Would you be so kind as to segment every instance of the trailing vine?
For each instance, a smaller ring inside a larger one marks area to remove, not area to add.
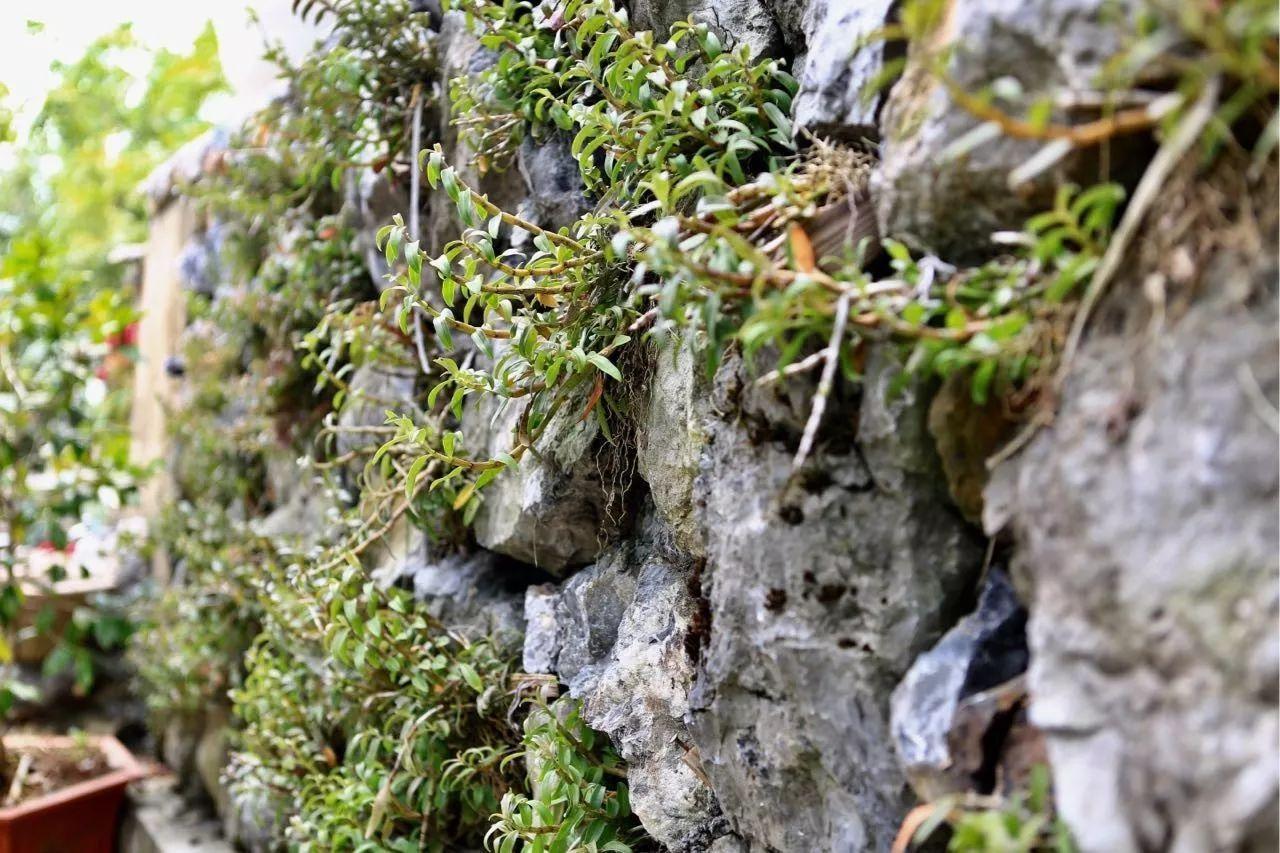
[[[440,146],[423,153],[427,183],[449,196],[464,231],[435,257],[427,256],[398,219],[378,234],[389,263],[404,262],[382,304],[401,292],[396,318],[404,330],[416,310],[431,317],[440,347],[452,352],[463,335],[483,357],[483,367],[469,367],[446,355],[436,361],[443,374],[428,398],[432,405],[445,391],[456,415],[469,394],[488,394],[523,407],[508,451],[488,459],[465,454],[460,433],[448,433],[413,464],[406,488],[416,485],[416,469],[444,464],[431,486],[470,479],[459,495],[469,501],[504,469],[517,465],[566,404],[600,398],[605,380],[624,380],[611,357],[640,333],[685,325],[701,331],[712,371],[725,346],[737,341],[749,357],[767,347],[778,351],[778,375],[840,363],[853,378],[863,343],[886,337],[904,342],[910,369],[929,374],[971,370],[976,400],[1026,384],[1049,364],[1067,303],[1099,262],[1122,191],[1111,184],[1080,192],[1065,187],[1054,207],[1012,240],[1011,255],[970,271],[916,257],[890,238],[883,241],[893,275],[872,275],[868,263],[879,250],[867,193],[868,155],[819,142],[797,153],[788,113],[795,84],[775,60],[753,61],[745,48],[727,52],[706,25],[676,25],[667,41],[629,31],[626,13],[607,0],[561,3],[551,12],[533,4],[460,3],[486,45],[503,51],[479,82],[455,81],[454,90],[475,148],[495,153],[490,169],[506,165],[516,142],[528,134],[573,133],[572,150],[587,188],[600,196],[595,210],[564,229],[548,230],[494,204],[447,164]],[[414,419],[401,417],[387,449],[427,437]],[[817,340],[830,342],[818,354],[800,358]]]
[[[236,798],[266,804],[279,843],[297,849],[441,850],[480,846],[504,800],[542,803],[552,789],[525,774],[521,724],[544,684],[516,673],[510,649],[440,623],[401,589],[383,589],[368,578],[367,564],[392,529],[409,521],[426,528],[444,550],[462,540],[454,492],[408,486],[414,455],[379,446],[396,428],[367,423],[366,411],[405,406],[405,398],[381,399],[351,384],[361,366],[414,366],[410,337],[376,309],[375,290],[356,251],[340,177],[360,160],[397,182],[407,111],[432,68],[426,15],[410,15],[406,4],[355,1],[324,6],[338,21],[337,46],[289,70],[295,89],[237,134],[213,171],[187,190],[206,211],[204,242],[213,259],[190,299],[191,324],[185,336],[186,404],[174,422],[181,502],[155,533],[176,564],[179,583],[158,599],[132,652],[158,720],[197,716],[208,707],[229,701],[235,722],[233,758],[225,774]],[[610,812],[586,822],[601,846],[587,840],[578,849],[629,849],[616,839],[638,837],[619,773],[598,786]],[[618,761],[572,716],[536,741],[567,767]],[[282,464],[300,455],[309,458],[298,487],[310,491],[308,524],[324,523],[325,532],[297,530],[288,493],[275,493]],[[449,414],[419,398],[420,435],[408,449],[448,443]],[[337,126],[361,115],[358,138]],[[561,822],[579,820],[578,810],[557,806]]]

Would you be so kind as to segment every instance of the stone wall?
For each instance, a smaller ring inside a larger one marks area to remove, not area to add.
[[[707,378],[694,341],[650,341],[633,394],[634,434],[613,442],[571,417],[547,430],[545,449],[486,491],[471,556],[439,556],[410,534],[378,578],[411,586],[446,621],[505,636],[529,672],[555,674],[627,760],[634,808],[651,835],[670,851],[885,851],[917,799],[962,790],[1014,789],[1037,760],[1049,762],[1057,806],[1085,851],[1276,849],[1278,718],[1277,449],[1273,418],[1278,385],[1274,183],[1245,212],[1227,164],[1214,206],[1201,198],[1206,177],[1187,175],[1169,189],[1166,219],[1149,224],[1068,373],[1055,421],[989,475],[982,463],[1007,432],[994,414],[956,405],[952,388],[900,380],[898,359],[887,345],[870,346],[861,380],[837,389],[813,458],[796,474],[790,468],[815,389],[806,378],[761,387],[733,355]],[[886,62],[886,47],[854,50],[856,38],[889,22],[894,3],[851,0],[636,1],[634,19],[658,27],[688,15],[715,23],[730,41],[795,59],[800,125],[835,140],[876,139],[881,157],[873,180],[880,230],[951,261],[991,255],[990,232],[1020,225],[1056,182],[1097,168],[1070,158],[1015,194],[1005,180],[1035,146],[1005,139],[956,160],[942,156],[949,143],[978,124],[908,57],[898,80],[870,102],[856,96]],[[1122,37],[1104,0],[949,0],[944,28],[963,41],[948,70],[963,85],[1013,74],[1029,90],[1086,87]],[[563,224],[586,208],[562,143],[524,145],[517,170],[476,182],[541,225]],[[377,175],[353,183],[351,204],[371,231],[406,203]],[[450,12],[442,78],[471,72],[490,61]],[[475,409],[464,420],[467,447],[502,448],[514,413]],[[1252,215],[1263,242],[1215,245],[1202,234],[1237,223]],[[430,249],[451,236],[448,201],[426,198]],[[351,383],[387,395],[388,373],[363,368]],[[1122,176],[1146,163],[1139,158],[1113,164]],[[454,140],[448,160],[466,163]]]

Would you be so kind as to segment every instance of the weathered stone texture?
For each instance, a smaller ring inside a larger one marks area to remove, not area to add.
[[[878,76],[884,63],[885,41],[872,36],[887,25],[893,0],[810,0],[805,9],[802,24],[808,51],[802,70],[798,72],[799,90],[794,107],[796,125],[822,136],[832,136],[854,142],[877,135],[876,119],[883,93],[870,91],[868,87]]]
[[[1043,143],[998,135],[960,156],[950,157],[947,149],[983,122],[956,103],[929,67],[931,54],[948,44],[955,47],[945,72],[963,91],[978,92],[1003,78],[1014,81],[1026,95],[1018,103],[1004,105],[1016,116],[1037,96],[1092,90],[1104,62],[1119,50],[1131,4],[1092,0],[950,0],[933,35],[916,46],[903,75],[890,91],[881,120],[882,162],[875,181],[880,231],[951,259],[977,257],[991,250],[990,236],[993,231],[1020,227],[1028,216],[1044,208],[1051,201],[1052,187],[1068,167],[1082,163],[1078,157],[1013,191],[1008,184],[1009,173],[1031,157]]]
[[[411,591],[428,612],[448,628],[474,638],[489,637],[503,652],[516,653],[524,642],[524,602],[526,586],[544,576],[533,568],[489,551],[439,553],[420,531],[406,523],[397,526],[388,536],[389,541],[371,575],[384,585],[396,585]]]
[[[672,24],[690,18],[699,23],[705,23],[725,38],[728,48],[746,44],[755,57],[777,54],[782,42],[781,32],[764,0],[738,0],[728,3],[717,0],[637,0],[633,7],[633,16],[638,27],[665,35]]]
[[[1277,766],[1280,584],[1277,550],[1277,440],[1267,414],[1277,398],[1277,270],[1273,242],[1257,258],[1221,253],[1205,265],[1198,295],[1182,313],[1153,324],[1138,282],[1122,276],[1109,318],[1099,320],[1074,364],[1056,420],[1018,457],[997,470],[987,491],[986,523],[991,532],[1010,524],[1019,544],[1015,566],[1029,592],[1032,719],[1047,732],[1059,807],[1085,851],[1275,850],[1277,843]]]
[[[710,387],[705,377],[702,353],[690,337],[664,339],[654,355],[653,373],[648,382],[641,427],[637,432],[636,469],[649,488],[654,504],[682,549],[698,556],[703,552],[702,533],[695,518],[694,482],[699,470],[699,461],[707,439],[706,422],[711,415],[709,404]]]
[[[360,449],[369,444],[369,435],[360,433],[343,435],[342,428],[357,430],[385,426],[387,409],[411,414],[419,368],[415,365],[370,362],[358,366],[349,379],[347,397],[339,415],[336,448],[339,455]],[[352,472],[358,472],[364,463],[351,466]]]
[[[986,580],[976,609],[958,622],[935,646],[918,658],[892,696],[891,727],[896,749],[912,787],[926,801],[987,786],[988,781],[975,778],[993,762],[988,754],[1004,745],[995,742],[989,725],[969,726],[972,712],[965,700],[991,688],[998,687],[1022,675],[1029,661],[1025,634],[1026,615],[1005,573],[994,568]]]
[[[577,419],[581,407],[568,406],[550,423],[537,443],[538,454],[527,453],[515,469],[506,471],[483,491],[484,502],[475,518],[475,537],[480,545],[558,575],[592,561],[615,532],[619,520],[607,489],[596,447],[601,437],[595,418]],[[494,399],[487,399],[467,411],[462,425],[467,449],[481,459],[510,452],[515,443],[514,433],[524,405],[522,400],[510,401],[503,410]]]
[[[526,616],[532,628],[525,645],[525,662],[557,673],[572,695],[583,700],[583,718],[595,729],[607,733],[627,763],[632,807],[653,837],[672,851],[701,851],[726,830],[715,796],[705,782],[685,723],[696,661],[689,651],[699,606],[693,593],[694,560],[673,546],[670,534],[650,509],[637,537],[604,553],[598,562],[571,577],[554,596],[545,588],[532,589],[526,601]]]
[[[789,486],[793,442],[751,439],[750,411],[739,422],[715,422],[697,486],[706,538],[711,631],[693,705],[695,743],[727,818],[751,850],[886,850],[908,805],[903,778],[887,730],[889,695],[914,658],[948,626],[982,557],[967,528],[940,494],[936,466],[925,441],[923,402],[912,388],[890,402],[886,394],[894,369],[886,362],[869,363],[855,446],[830,447]],[[740,378],[731,364],[722,370],[719,394],[732,398]],[[849,408],[828,413],[836,435],[848,429]]]

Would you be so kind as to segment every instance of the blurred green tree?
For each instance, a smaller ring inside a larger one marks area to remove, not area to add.
[[[9,663],[24,595],[14,571],[36,550],[68,552],[70,530],[77,522],[99,519],[128,500],[138,473],[128,461],[127,392],[122,386],[133,357],[134,298],[123,267],[110,259],[112,248],[145,238],[147,209],[138,187],[147,174],[182,144],[208,128],[199,112],[209,97],[225,90],[214,31],[207,25],[187,53],[147,50],[124,25],[94,41],[79,60],[52,65],[57,80],[25,132],[3,101],[8,91],[0,84],[0,142],[6,150],[0,164],[0,280],[0,574],[0,663]],[[93,678],[88,654],[65,648],[52,661],[73,666],[82,683]],[[0,713],[7,711],[15,697],[16,681],[0,679]],[[149,64],[145,77],[129,71]]]

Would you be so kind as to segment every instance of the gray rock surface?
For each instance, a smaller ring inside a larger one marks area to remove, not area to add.
[[[376,172],[371,169],[366,169],[352,173],[347,191],[347,202],[353,223],[357,229],[356,249],[364,256],[366,267],[372,280],[380,292],[390,286],[387,278],[390,268],[385,259],[385,254],[376,247],[376,232],[384,226],[390,224],[394,215],[408,216],[409,202],[407,191],[393,183],[388,172]]]
[[[694,560],[673,546],[670,534],[650,509],[637,537],[606,551],[596,563],[572,576],[553,597],[546,588],[531,589],[526,600],[526,617],[532,629],[526,640],[525,663],[542,665],[538,671],[555,671],[583,703],[583,720],[608,735],[627,763],[632,807],[647,831],[670,851],[701,851],[727,830],[720,809],[699,765],[685,721],[696,662],[688,650],[700,606],[691,591]]]
[[[694,482],[699,470],[699,460],[707,439],[706,421],[711,415],[709,407],[709,384],[706,380],[702,355],[690,338],[665,338],[656,349],[652,374],[647,383],[647,394],[636,442],[636,470],[648,485],[653,502],[681,549],[698,556],[703,552],[702,535],[694,514]]]
[[[1197,297],[1182,313],[1153,324],[1140,283],[1131,276],[1117,282],[1108,320],[1099,322],[1077,358],[1053,426],[1041,432],[1021,455],[997,469],[987,490],[986,525],[992,531],[1011,525],[1019,543],[1015,567],[1028,590],[1031,717],[1047,734],[1059,808],[1085,852],[1271,850],[1277,848],[1277,772],[1280,576],[1277,554],[1277,438],[1270,424],[1278,396],[1276,275],[1273,217],[1259,257],[1220,255],[1206,264]]]
[[[621,519],[611,513],[611,498],[602,471],[599,428],[594,418],[579,422],[577,415],[582,406],[569,405],[550,423],[536,444],[538,454],[526,453],[515,470],[507,470],[482,491],[483,502],[473,523],[478,544],[557,575],[592,561],[615,531]],[[524,404],[521,400],[512,401],[503,409],[490,397],[467,409],[462,422],[466,448],[481,459],[509,452],[515,443],[514,432]]]
[[[954,102],[938,79],[928,72],[925,52],[955,45],[946,71],[958,86],[974,94],[1004,77],[1018,82],[1025,96],[1004,107],[1019,116],[1038,95],[1093,90],[1103,63],[1119,49],[1130,2],[1088,0],[952,0],[935,36],[917,46],[903,75],[889,93],[882,118],[882,167],[875,182],[880,232],[907,240],[918,248],[952,258],[974,257],[988,250],[992,231],[1021,227],[1025,218],[1050,204],[1054,179],[1081,160],[1072,159],[1015,192],[1008,187],[1008,173],[1031,157],[1042,143],[999,135],[959,157],[946,156],[949,147],[982,122]],[[1121,146],[1114,149],[1112,175],[1123,162]],[[1096,181],[1096,170],[1084,182]]]
[[[794,106],[795,124],[818,135],[855,141],[876,135],[876,114],[882,100],[882,93],[868,93],[867,86],[879,75],[884,63],[885,41],[866,38],[886,25],[895,0],[809,0],[801,22],[809,51],[798,77],[800,85]]]
[[[892,695],[891,726],[895,747],[914,789],[925,801],[976,787],[972,773],[976,770],[957,758],[952,742],[959,724],[961,701],[976,693],[1004,683],[1025,672],[1028,660],[1025,632],[1026,615],[1004,571],[992,569],[975,610],[956,625],[937,644],[917,660]]]
[[[761,0],[764,6],[772,17],[777,26],[784,49],[783,54],[793,57],[793,65],[789,70],[795,77],[802,73],[806,46],[806,36],[804,28],[804,19],[811,0]]]
[[[527,567],[486,550],[468,554],[455,553],[424,561],[407,577],[416,598],[426,604],[429,612],[449,627],[476,636],[491,637],[500,649],[514,652],[520,648],[524,634],[524,590],[529,581],[541,576]]]
[[[569,226],[592,208],[592,204],[585,194],[580,167],[571,152],[570,141],[559,135],[540,142],[528,137],[521,144],[518,159],[519,174],[523,177],[528,192],[521,211],[522,217],[552,231]]]
[[[632,6],[632,16],[638,29],[649,29],[664,37],[673,23],[691,18],[696,22],[707,24],[721,36],[730,48],[746,43],[753,56],[769,56],[777,54],[782,46],[782,34],[767,5],[761,0],[738,0],[728,3],[717,0],[637,0]]]
[[[301,468],[292,453],[282,452],[267,459],[267,486],[276,505],[270,515],[250,521],[257,535],[276,537],[299,537],[303,542],[312,543],[324,536],[331,528],[330,512],[335,509],[330,495],[323,485],[314,479],[314,472]]]
[[[442,551],[429,540],[425,533],[407,518],[401,518],[384,537],[375,551],[369,574],[383,589],[395,586],[411,591],[428,612],[448,628],[475,638],[490,637],[504,653],[517,653],[524,641],[524,603],[526,586],[544,576],[530,567],[490,551]]]
[[[556,605],[559,590],[551,583],[527,587],[525,594],[524,615],[526,626],[523,648],[522,663],[524,671],[531,673],[554,673],[560,646],[560,641],[556,618]]]
[[[348,380],[348,393],[338,417],[339,430],[335,444],[337,454],[343,454],[367,446],[370,437],[366,434],[343,435],[340,428],[363,428],[385,426],[388,409],[404,414],[413,412],[418,366],[371,362],[358,366]],[[363,466],[363,459],[349,467],[358,472]]]
[[[888,724],[890,692],[915,658],[950,625],[980,564],[981,550],[948,502],[924,429],[924,393],[911,387],[890,401],[887,392],[895,371],[888,358],[870,358],[860,407],[836,400],[827,415],[831,440],[820,443],[820,456],[788,486],[797,432],[786,430],[787,417],[773,416],[774,433],[755,424],[767,404],[802,425],[804,382],[792,382],[771,401],[742,382],[741,371],[728,361],[718,377],[716,409],[740,414],[739,420],[715,422],[697,486],[701,522],[707,531],[707,562],[703,583],[710,601],[710,636],[691,709],[695,741],[701,761],[734,831],[754,850],[886,850],[908,805],[903,777],[893,752]],[[849,446],[850,421],[858,413],[857,446]]]

